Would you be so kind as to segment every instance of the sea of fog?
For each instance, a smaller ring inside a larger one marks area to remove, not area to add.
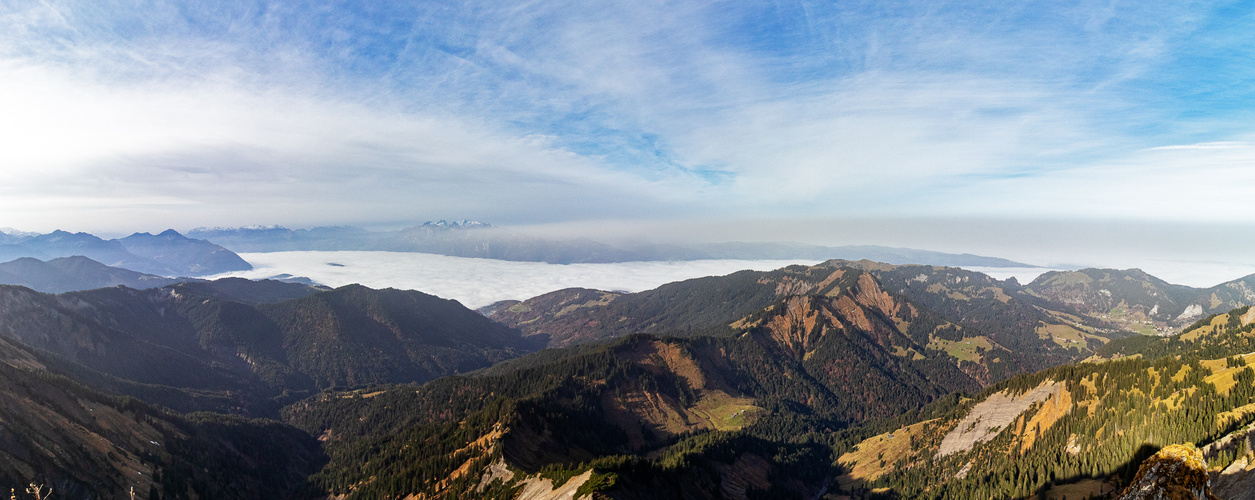
[[[357,283],[373,288],[412,289],[455,300],[470,308],[477,308],[505,299],[525,299],[563,288],[578,287],[631,292],[652,289],[666,283],[698,277],[726,275],[739,270],[770,270],[793,264],[817,264],[816,260],[712,260],[591,264],[554,264],[454,257],[433,254],[367,251],[291,251],[266,253],[240,253],[241,257],[254,266],[253,270],[218,275],[213,278],[230,276],[258,279],[284,274],[309,278],[321,284],[334,287]]]
[[[430,254],[368,251],[292,251],[267,253],[241,253],[242,257],[254,266],[254,270],[222,274],[214,277],[234,276],[256,279],[285,275],[308,278],[325,285],[335,287],[356,283],[375,288],[411,289],[457,300],[468,307],[475,308],[508,299],[524,299],[563,288],[578,287],[631,292],[651,289],[666,283],[699,277],[724,275],[741,270],[770,270],[793,264],[816,264],[816,260],[711,260],[558,265],[554,264],[454,257]],[[1214,262],[1153,260],[1100,267],[1138,267],[1171,283],[1200,287],[1207,287],[1254,273],[1255,265]],[[1013,277],[1024,285],[1052,268],[1041,267],[965,267],[1002,280]]]

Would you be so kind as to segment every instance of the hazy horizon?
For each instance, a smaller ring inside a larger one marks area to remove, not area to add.
[[[525,226],[497,226],[500,231],[557,239],[585,238],[614,245],[653,244],[686,244],[728,242],[783,242],[831,246],[870,245],[996,257],[1050,269],[1070,269],[1091,267],[1123,269],[1138,268],[1172,283],[1203,288],[1255,273],[1255,260],[1251,259],[1249,248],[1255,248],[1255,225],[1233,224],[1162,223],[1115,221],[1040,220],[1036,221],[986,219],[919,219],[778,220],[740,221],[626,221],[566,223]],[[95,234],[103,238],[123,237],[136,232],[156,233],[170,228],[150,226],[123,232]],[[391,230],[405,226],[368,228],[374,230]],[[191,228],[173,228],[185,234]],[[77,228],[61,228],[75,233]],[[309,229],[297,226],[288,229]]]
[[[263,279],[283,275],[306,278],[331,287],[359,284],[374,288],[393,288],[417,290],[444,298],[454,299],[473,309],[501,300],[521,300],[570,287],[633,292],[652,289],[670,282],[709,276],[720,276],[743,270],[771,270],[794,264],[813,265],[820,261],[804,259],[748,260],[726,259],[605,263],[555,264],[458,257],[412,252],[354,251],[285,251],[264,253],[241,253],[242,257],[255,266],[253,270],[224,273],[210,278],[233,277]],[[1149,262],[1143,270],[1170,283],[1205,288],[1255,273],[1255,266],[1172,261]],[[1003,280],[1013,277],[1026,285],[1039,275],[1056,269],[1045,267],[1036,268],[956,266]]]

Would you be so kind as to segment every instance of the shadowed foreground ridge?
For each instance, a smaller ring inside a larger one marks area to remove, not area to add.
[[[1191,444],[1169,445],[1143,462],[1134,480],[1119,498],[1123,500],[1185,500],[1189,499],[1208,500],[1219,500],[1211,492],[1207,464],[1200,450]]]

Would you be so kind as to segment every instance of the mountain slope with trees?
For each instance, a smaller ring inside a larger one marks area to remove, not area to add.
[[[0,486],[23,486],[32,482],[51,487],[55,499],[127,499],[133,490],[139,498],[284,498],[307,497],[316,492],[306,485],[306,478],[320,468],[326,460],[316,441],[305,433],[274,421],[252,420],[213,414],[178,415],[129,398],[106,395],[49,372],[25,347],[0,338]]]
[[[149,488],[167,498],[190,487],[199,497],[248,496],[378,498],[505,498],[563,491],[601,498],[959,498],[1082,497],[1110,493],[1128,485],[1142,460],[1168,444],[1195,443],[1216,474],[1215,492],[1242,491],[1255,483],[1247,442],[1255,436],[1255,370],[1255,307],[1205,317],[1177,337],[1122,336],[1012,282],[953,268],[833,261],[820,265],[691,280],[632,295],[576,290],[503,306],[523,331],[498,324],[456,303],[416,292],[350,286],[328,291],[289,283],[230,280],[182,283],[149,290],[113,288],[48,296],[19,287],[0,287],[0,399],[2,448],[0,479],[24,485],[34,470],[45,471],[77,499],[86,484],[120,495],[117,470],[148,464]],[[179,415],[97,391],[128,394],[175,408],[280,415],[284,424],[208,414]],[[280,481],[257,486],[258,470],[213,481],[212,471],[265,465]],[[109,415],[109,426],[82,417],[84,401]],[[213,465],[209,472],[183,469],[189,463]],[[544,341],[568,347],[533,352]],[[143,441],[165,445],[144,456]]]
[[[226,280],[218,282],[184,283],[142,291],[121,287],[53,295],[41,294],[22,287],[0,286],[0,335],[34,348],[43,361],[102,390],[113,390],[186,411],[201,409],[273,416],[278,404],[322,390],[380,383],[421,382],[445,375],[472,370],[535,350],[534,343],[454,302],[418,292],[368,289],[357,285],[325,291],[299,284]]]
[[[285,409],[287,422],[324,437],[331,460],[314,483],[352,498],[420,493],[436,498],[509,498],[547,478],[577,481],[582,491],[595,491],[599,498],[959,498],[1089,497],[1119,492],[1132,481],[1142,461],[1169,444],[1196,443],[1213,471],[1216,492],[1245,491],[1255,480],[1246,470],[1255,456],[1245,445],[1255,436],[1255,359],[1247,342],[1255,338],[1255,315],[1245,308],[1198,323],[1184,340],[1138,337],[1112,342],[1142,346],[1136,356],[1103,362],[1071,364],[1013,377],[967,397],[931,397],[926,405],[912,399],[908,374],[897,371],[888,387],[876,390],[876,371],[857,364],[847,367],[870,388],[865,394],[843,395],[831,388],[850,386],[821,356],[825,351],[859,352],[859,359],[875,359],[873,345],[901,347],[906,341],[876,327],[860,330],[862,343],[830,327],[859,317],[815,296],[793,296],[759,316],[747,317],[745,333],[730,337],[662,338],[637,334],[605,346],[574,349],[573,356],[536,364],[514,363],[515,371],[490,370],[481,377],[445,378],[422,387],[405,386],[322,396]],[[696,423],[718,391],[724,395],[730,420],[723,426],[666,427],[678,422]],[[1157,348],[1142,344],[1185,342],[1177,355],[1147,359]],[[667,420],[661,407],[678,412]],[[757,358],[749,347],[769,353]]]
[[[325,395],[291,405],[284,412],[286,421],[324,438],[331,461],[314,481],[334,493],[360,497],[423,495],[447,498],[473,496],[510,498],[512,488],[523,488],[547,474],[581,478],[612,498],[718,498],[730,488],[743,494],[815,497],[832,478],[832,450],[826,435],[869,421],[899,416],[948,399],[947,394],[977,390],[989,372],[975,362],[958,360],[936,344],[959,330],[952,322],[885,291],[870,273],[838,267],[819,280],[822,286],[783,298],[728,325],[731,334],[676,337],[631,335],[608,344],[570,348],[565,357],[540,352],[467,377],[444,378],[420,387],[404,386]],[[494,470],[514,478],[488,489],[482,477]],[[745,485],[728,478],[740,473],[764,479]],[[985,355],[1005,360],[1011,354],[996,346]]]
[[[49,293],[59,293],[117,286],[124,286],[140,289],[164,286],[186,280],[141,273],[116,267],[110,267],[83,256],[53,258],[46,262],[30,257],[25,257],[0,264],[0,284],[24,286],[40,292]]]
[[[1219,491],[1238,491],[1253,484],[1244,469],[1253,457],[1246,444],[1255,431],[1255,374],[1249,364],[1255,360],[1255,316],[1247,307],[1198,322],[1177,338],[1135,337],[1113,342],[1105,349],[1115,360],[1062,366],[1015,378],[989,388],[936,419],[916,419],[899,426],[868,427],[857,442],[849,441],[839,461],[846,471],[841,484],[849,491],[886,487],[905,498],[1022,497],[1051,490],[1081,497],[1118,491],[1131,481],[1139,463],[1162,447],[1181,443],[1198,444],[1215,475]]]
[[[1077,271],[1049,272],[1041,275],[1025,287],[1026,292],[1101,321],[1108,321],[1128,330],[1148,334],[1168,334],[1206,315],[1221,313],[1234,308],[1255,304],[1255,275],[1232,280],[1209,288],[1200,288],[1171,284],[1137,269],[1120,270],[1110,269],[1082,269]]]
[[[550,346],[564,346],[640,332],[659,333],[730,334],[734,322],[788,295],[826,295],[843,290],[842,276],[866,272],[899,300],[910,301],[913,308],[930,310],[955,326],[937,334],[934,340],[916,339],[931,348],[948,351],[954,358],[984,365],[997,358],[1005,361],[981,368],[987,372],[981,379],[989,383],[1009,376],[1082,359],[1110,338],[1124,336],[1101,323],[1054,309],[1049,302],[1021,293],[1018,283],[997,281],[983,274],[954,268],[927,266],[897,266],[868,262],[830,261],[814,266],[792,266],[772,271],[743,271],[720,277],[700,278],[667,284],[652,290],[629,294],[583,289],[560,290],[522,301],[504,301],[480,310],[490,317],[547,341]],[[985,356],[986,351],[1004,353],[997,356]]]

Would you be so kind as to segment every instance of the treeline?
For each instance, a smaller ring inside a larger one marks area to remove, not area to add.
[[[35,482],[54,485],[58,498],[125,498],[130,487],[137,485],[136,494],[143,498],[313,498],[322,494],[305,479],[323,465],[325,458],[316,440],[296,428],[273,421],[212,414],[179,415],[133,398],[107,395],[91,390],[65,377],[36,369],[24,369],[0,362],[0,441],[0,486],[19,486]],[[0,340],[0,351],[7,351],[5,343]]]
[[[861,431],[849,426],[890,419],[930,416],[952,419],[971,402],[953,394],[980,389],[973,372],[996,380],[1040,363],[1060,362],[1078,354],[1036,334],[1045,314],[1025,303],[1000,297],[993,280],[963,283],[967,301],[928,291],[921,282],[917,291],[942,309],[942,313],[893,295],[894,317],[873,306],[858,311],[871,326],[816,323],[811,331],[786,332],[788,336],[806,337],[805,349],[781,340],[766,326],[796,297],[823,317],[853,314],[835,304],[861,290],[863,272],[849,269],[819,290],[815,286],[837,269],[797,267],[778,271],[765,283],[761,273],[741,273],[725,278],[666,286],[645,297],[618,296],[607,306],[563,307],[563,322],[616,321],[620,315],[687,332],[715,318],[725,322],[747,316],[748,328],[716,335],[670,337],[636,334],[602,345],[587,345],[562,351],[545,351],[467,376],[446,377],[423,385],[384,386],[323,395],[285,408],[285,420],[324,440],[331,462],[312,480],[320,489],[359,498],[404,496],[413,493],[454,498],[478,489],[478,476],[453,474],[458,470],[478,470],[502,458],[521,474],[547,474],[559,481],[593,469],[598,487],[614,488],[618,497],[684,497],[697,489],[709,492],[731,465],[765,467],[777,489],[750,489],[747,495],[815,495],[800,484],[815,485],[842,472],[835,459]],[[608,403],[632,394],[657,395],[680,412],[698,402],[706,388],[689,386],[686,379],[659,365],[642,364],[637,358],[655,343],[665,343],[712,385],[735,396],[753,398],[757,417],[737,432],[697,430],[676,436],[632,414],[614,413]],[[983,363],[959,366],[947,353],[927,348],[935,333],[961,339],[985,334],[999,345],[981,354]],[[900,478],[889,485],[900,491],[923,494],[938,479],[902,465]],[[1026,491],[1047,475],[1010,471],[998,491]],[[730,318],[728,296],[753,301],[771,297],[756,313]],[[1032,388],[1049,372],[1013,378],[991,390]],[[705,308],[707,316],[684,316],[666,302]],[[474,496],[508,495],[511,485],[499,484]],[[920,449],[939,445],[940,435],[917,440]],[[512,309],[515,314],[543,314],[532,305]],[[961,465],[939,460],[951,479]],[[776,297],[778,286],[804,295]],[[1077,462],[1077,470],[1096,468],[1091,462]],[[852,294],[825,297],[823,290]],[[1016,345],[1025,352],[1015,352],[1000,345]],[[1096,469],[1105,471],[1112,466],[1103,460]]]
[[[598,348],[576,348],[566,358],[550,353],[536,355],[554,361],[533,365],[525,359],[515,363],[517,371],[471,377],[448,377],[420,386],[391,386],[340,394],[332,393],[286,408],[284,419],[316,436],[323,436],[331,461],[313,480],[320,487],[335,493],[350,493],[358,498],[450,493],[474,484],[441,482],[466,463],[480,468],[498,458],[468,445],[498,429],[506,431],[495,450],[522,473],[536,473],[556,466],[573,472],[599,463],[597,473],[618,476],[617,488],[634,488],[644,484],[675,489],[701,475],[689,476],[681,464],[691,460],[702,462],[715,479],[731,454],[751,452],[765,459],[773,473],[812,479],[825,477],[835,471],[831,434],[868,419],[891,417],[923,406],[952,392],[977,387],[974,381],[943,361],[906,359],[878,349],[865,332],[831,333],[808,359],[779,352],[773,343],[752,332],[736,337],[663,338],[637,334]],[[691,387],[675,373],[642,367],[632,356],[656,342],[666,342],[731,393],[751,397],[763,411],[754,423],[737,432],[698,431],[690,435],[669,435],[646,422],[631,424],[607,414],[606,401],[633,391],[663,395],[680,407],[691,407],[701,397],[701,387]],[[950,367],[953,382],[930,381],[929,374]],[[632,445],[623,425],[635,425],[645,441]]]
[[[980,273],[958,269],[927,266],[898,266],[893,268],[871,271],[887,289],[904,296],[948,321],[961,326],[965,337],[985,336],[1004,348],[995,356],[999,361],[986,363],[991,381],[1005,380],[1010,377],[1072,362],[1083,357],[1079,348],[1064,348],[1048,338],[1042,340],[1036,329],[1043,324],[1056,324],[1060,322],[1034,306],[1041,301],[1028,294],[1016,283],[1000,282]],[[1057,307],[1053,304],[1040,304],[1049,308]]]
[[[1221,413],[1255,402],[1255,371],[1248,367],[1235,372],[1235,384],[1226,392],[1220,392],[1205,378],[1213,374],[1194,357],[1165,357],[1154,360],[1131,359],[1098,364],[1086,363],[1059,367],[1028,376],[1018,377],[985,391],[984,396],[1004,389],[1014,393],[1026,391],[1047,379],[1065,384],[1074,402],[1071,410],[1038,436],[1031,448],[1021,451],[1018,433],[1002,430],[996,438],[976,446],[972,451],[934,459],[935,447],[919,447],[922,456],[896,463],[896,471],[866,486],[887,487],[905,498],[1012,498],[1030,496],[1057,484],[1089,478],[1104,480],[1114,476],[1121,485],[1130,481],[1142,460],[1164,445],[1179,443],[1205,444],[1255,420],[1255,415],[1239,415],[1228,421],[1217,420]],[[954,479],[962,469],[969,469],[964,479]],[[1031,417],[1035,410],[1028,411],[1024,418]],[[955,419],[966,411],[954,413]],[[1237,368],[1235,359],[1228,363]]]

